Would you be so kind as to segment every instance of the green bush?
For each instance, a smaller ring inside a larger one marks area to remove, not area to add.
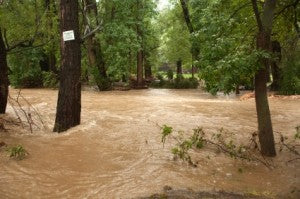
[[[174,74],[172,69],[169,69],[167,72],[167,74],[168,80],[172,80],[174,78]]]
[[[159,73],[157,75],[157,79],[160,81],[158,83],[154,82],[153,83],[154,87],[161,88],[165,86],[166,82],[164,79],[163,75]]]
[[[180,76],[181,77],[176,78],[174,82],[174,88],[179,89],[195,89],[197,88],[199,84],[197,79],[195,78],[191,78],[187,79]]]
[[[41,49],[34,49],[30,50],[25,50],[18,53],[8,55],[8,64],[10,68],[11,72],[9,76],[9,79],[12,86],[19,88],[25,88],[42,87],[43,83],[43,79],[42,72],[40,66],[40,61],[42,58],[42,53]]]
[[[58,75],[50,71],[51,72],[44,72],[46,71],[42,72],[43,80],[43,86],[47,88],[57,88],[59,83],[58,82]]]
[[[199,83],[197,79],[195,78],[185,78],[182,76],[178,77],[173,80],[165,80],[159,76],[158,79],[160,81],[153,81],[150,85],[150,87],[159,88],[177,89],[195,89],[198,87]]]
[[[17,88],[29,88],[42,87],[43,83],[43,78],[41,70],[37,68],[32,68],[24,72],[22,71],[13,71],[9,76],[10,81],[11,85]]]
[[[103,77],[100,73],[98,69],[99,68],[94,67],[91,69],[91,73],[93,77],[93,80],[91,80],[91,83],[98,86],[98,87],[100,91],[104,91],[111,90],[112,88],[112,84],[111,80],[107,77]]]
[[[159,73],[156,75],[157,79],[161,81],[162,80],[164,80],[163,75]]]
[[[289,95],[300,94],[300,57],[296,55],[294,55],[294,56],[286,60],[283,64],[284,67],[282,69],[282,76],[280,84],[280,94]]]

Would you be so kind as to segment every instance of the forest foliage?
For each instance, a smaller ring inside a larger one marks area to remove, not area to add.
[[[170,1],[170,6],[162,10],[158,10],[157,5],[158,1],[152,0],[113,0],[102,0],[100,1],[80,1],[80,27],[82,36],[94,29],[99,28],[94,34],[108,78],[108,82],[99,75],[99,69],[89,63],[87,41],[83,39],[82,52],[82,81],[88,84],[107,84],[118,81],[128,82],[136,75],[137,59],[137,52],[143,49],[144,68],[151,68],[151,76],[155,78],[157,73],[162,71],[166,74],[169,69],[176,73],[176,62],[181,59],[184,73],[191,73],[191,66],[196,65],[198,77],[205,82],[204,86],[209,92],[214,93],[221,91],[228,93],[240,86],[253,89],[253,77],[259,67],[258,60],[262,57],[270,58],[279,65],[280,75],[280,93],[285,94],[299,94],[300,83],[299,38],[299,15],[300,11],[297,0],[285,0],[278,2],[276,10],[272,37],[272,41],[278,41],[281,47],[280,54],[264,52],[255,48],[255,40],[257,27],[250,1],[242,0],[232,0],[228,1],[220,0],[187,0],[194,32],[190,33],[184,19],[180,2],[176,0]],[[59,2],[55,0],[39,0],[33,1],[3,0],[0,5],[0,26],[3,30],[2,35],[7,45],[10,83],[16,87],[56,87],[59,79],[60,42],[58,13],[59,7]],[[97,9],[97,14],[86,17],[87,3],[96,3]],[[198,59],[192,60],[192,53],[195,47],[199,48]],[[262,8],[264,1],[259,1],[258,7]],[[270,66],[270,75],[273,70]]]

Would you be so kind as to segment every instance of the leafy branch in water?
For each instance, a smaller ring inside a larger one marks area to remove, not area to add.
[[[221,128],[218,132],[213,134],[209,137],[203,129],[204,128],[199,128],[193,129],[193,134],[187,138],[183,136],[184,132],[180,131],[176,133],[179,135],[174,135],[174,131],[172,127],[165,125],[161,126],[162,134],[162,141],[164,145],[167,138],[170,137],[177,141],[176,145],[172,148],[172,152],[175,160],[180,159],[187,162],[192,166],[196,167],[197,165],[192,159],[190,155],[190,150],[197,150],[201,149],[205,147],[212,146],[218,150],[228,155],[232,158],[245,160],[250,161],[257,161],[269,168],[272,167],[271,163],[258,153],[257,153],[259,149],[257,139],[257,134],[255,131],[252,135],[250,139],[250,143],[247,145],[240,144],[236,144],[233,140],[231,136],[226,136],[230,133]],[[286,138],[281,137],[281,147],[285,147],[295,154],[299,156],[299,152],[296,150],[296,146],[292,146],[292,145],[285,142]],[[297,133],[294,139],[299,139]]]
[[[278,135],[279,133],[280,140],[278,144],[279,146],[279,152],[283,151],[283,149],[286,149],[292,153],[297,156],[297,157],[286,162],[289,163],[296,160],[300,160],[300,152],[296,149],[300,147],[300,145],[296,143],[300,141],[300,126],[298,126],[294,129],[296,129],[296,132],[294,136],[294,139],[290,140],[280,132],[276,132]]]

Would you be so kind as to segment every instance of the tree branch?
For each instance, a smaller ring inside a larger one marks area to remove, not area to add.
[[[244,4],[237,8],[230,16],[227,21],[228,21],[236,15],[239,11],[248,6],[251,5],[251,2],[248,2]]]
[[[10,54],[15,54],[21,52],[25,49],[26,50],[28,49],[32,49],[41,47],[49,43],[50,41],[50,40],[46,42],[38,45],[33,46],[35,45],[28,45],[30,46],[26,45],[21,45],[17,46],[9,51],[7,52]],[[18,49],[20,50],[11,51],[16,48],[19,47],[25,48],[23,49]]]
[[[6,48],[7,50],[9,47],[9,46],[7,38],[6,29],[3,29],[3,36]]]
[[[84,36],[83,35],[81,39],[82,41],[91,36],[98,31],[99,31],[103,30],[101,29],[101,25],[98,25],[94,30],[90,31],[86,34]]]
[[[189,11],[187,5],[186,0],[180,0],[181,6],[182,7],[185,21],[190,33],[193,33],[194,31],[194,29],[191,22],[190,17]]]
[[[256,19],[259,30],[260,31],[264,30],[263,29],[262,23],[259,12],[257,4],[257,0],[251,0],[253,9]]]
[[[7,52],[8,52],[18,47],[32,47],[33,44],[35,40],[38,35],[39,28],[41,24],[42,17],[41,16],[38,20],[37,22],[36,20],[36,25],[34,33],[32,37],[32,38],[21,41],[10,47],[9,46],[7,40],[6,42],[7,48]],[[47,13],[47,9],[46,9],[43,14],[43,16]]]
[[[279,14],[281,14],[287,9],[291,7],[294,7],[295,11],[297,6],[297,5],[300,1],[300,0],[295,0],[295,2],[291,4],[289,4],[284,7],[277,13],[275,15],[274,19],[275,19],[281,15]]]
[[[18,47],[31,47],[33,42],[32,43],[32,39],[30,40],[26,40],[19,42],[12,46],[8,48],[7,47],[7,52],[8,52]]]

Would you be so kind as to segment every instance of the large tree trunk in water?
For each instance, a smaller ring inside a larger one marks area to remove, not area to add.
[[[268,101],[267,90],[266,83],[267,85],[267,71],[264,67],[256,73],[255,78],[255,97],[257,116],[258,122],[259,140],[261,148],[261,152],[263,155],[270,156],[275,156],[276,154],[274,140],[273,132],[270,113]]]
[[[2,36],[2,32],[0,27],[0,114],[4,114],[6,112],[8,93],[8,87],[9,83],[8,78],[8,72],[7,57],[7,53],[3,37]]]
[[[137,56],[137,87],[139,88],[143,87],[143,51],[141,50],[139,50]]]
[[[80,81],[81,69],[81,57],[80,40],[79,29],[78,6],[78,1],[60,0],[60,21],[61,43],[61,64],[60,85],[58,97],[56,117],[54,129],[55,132],[61,132],[79,124],[80,124],[81,102],[81,85]],[[67,31],[70,30],[74,30],[75,40],[67,41],[63,41],[63,31]]]
[[[267,93],[267,69],[269,66],[269,60],[265,58],[260,60],[260,62],[262,65],[260,69],[256,72],[255,79],[255,95],[256,107],[258,123],[259,139],[261,150],[262,155],[269,156],[271,157],[276,155],[275,145],[270,112],[269,107]],[[265,2],[263,14],[261,20],[260,18],[257,6],[256,0],[252,0],[252,3],[256,18],[259,29],[259,32],[257,38],[257,48],[263,50],[270,51],[270,45],[272,28],[272,24],[274,15],[274,11],[276,6],[276,0],[266,0]]]

